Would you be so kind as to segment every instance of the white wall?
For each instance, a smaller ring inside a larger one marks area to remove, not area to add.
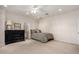
[[[79,40],[78,37],[79,39],[78,34],[79,36],[78,32],[77,27],[78,29],[77,23],[78,25],[77,20],[79,20],[79,11],[78,10],[74,10],[76,11],[73,11],[60,15],[52,17],[46,18],[47,19],[43,19],[40,21],[39,28],[44,32],[49,32],[53,34],[56,41],[57,40],[58,40],[71,43],[78,44],[79,44]]]
[[[6,20],[12,20],[14,22],[22,23],[23,22],[27,24],[30,24],[31,29],[34,29],[36,24],[35,25],[35,20],[30,18],[26,16],[21,15],[10,11],[11,12],[8,11],[6,15],[6,17],[7,15]]]
[[[4,14],[5,16],[5,11],[3,7],[1,7],[0,10],[0,47],[4,46],[5,45],[4,41],[5,42],[4,38],[5,40],[5,37],[4,34],[5,36],[4,31],[5,27],[3,26],[5,26],[4,21],[5,23],[5,18]]]

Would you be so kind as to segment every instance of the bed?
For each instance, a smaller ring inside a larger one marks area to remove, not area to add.
[[[54,40],[53,34],[51,33],[42,33],[41,30],[37,29],[33,29],[35,30],[31,30],[31,38],[38,41],[43,42],[47,42],[51,40]]]

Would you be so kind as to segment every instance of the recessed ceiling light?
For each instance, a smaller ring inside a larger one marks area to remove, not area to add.
[[[4,7],[7,7],[7,5],[4,5]]]
[[[26,12],[26,15],[29,15],[29,12]]]
[[[62,11],[62,9],[58,9],[58,11]]]

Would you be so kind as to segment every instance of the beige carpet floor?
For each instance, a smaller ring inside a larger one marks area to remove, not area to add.
[[[79,52],[79,45],[76,45],[68,43],[57,41],[53,40],[46,43],[41,43],[41,42],[30,39],[29,40],[27,39],[26,41],[20,42],[15,43],[7,45],[1,48],[0,49],[0,54],[78,54]]]

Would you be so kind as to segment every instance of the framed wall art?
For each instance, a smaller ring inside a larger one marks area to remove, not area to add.
[[[14,30],[21,30],[21,24],[19,23],[14,23]]]

